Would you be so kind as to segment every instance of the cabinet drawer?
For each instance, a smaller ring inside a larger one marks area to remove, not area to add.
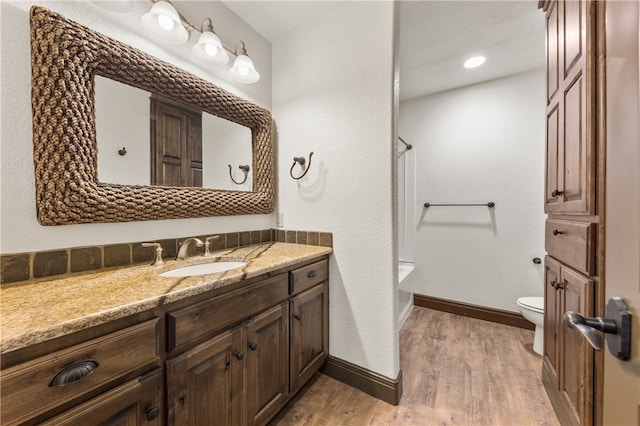
[[[328,276],[328,263],[326,259],[309,265],[292,271],[291,274],[291,294],[295,294],[312,287],[317,284],[327,280]]]
[[[2,371],[1,385],[2,389],[1,417],[3,425],[17,424],[34,417],[127,374],[159,361],[157,338],[158,319],[156,318],[139,324],[39,358],[31,361],[8,368]],[[54,378],[61,379],[59,384],[54,384]],[[84,360],[93,362],[83,364]]]
[[[247,288],[242,288],[231,292],[167,314],[167,326],[168,330],[167,349],[169,353],[177,348],[183,348],[190,344],[195,342],[204,337],[240,321],[279,303],[288,298],[288,277],[286,273],[260,282]]]
[[[134,425],[143,424],[147,426],[160,426],[162,422],[162,381],[161,370],[158,369],[144,377],[139,377],[102,394],[41,424],[43,426],[76,426],[99,425]]]
[[[578,222],[553,219],[546,220],[545,235],[545,249],[549,255],[567,264],[588,275],[595,275],[596,271],[596,249],[595,245],[597,230],[597,224],[585,222]]]

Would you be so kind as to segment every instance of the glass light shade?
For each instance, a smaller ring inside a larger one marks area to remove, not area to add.
[[[259,74],[255,68],[253,63],[247,55],[241,54],[236,57],[236,58],[232,67],[229,71],[229,75],[237,82],[249,84],[257,82],[260,78]]]
[[[132,10],[133,5],[132,0],[92,0],[94,3],[107,10],[119,13],[126,13]]]
[[[219,65],[223,65],[227,63],[229,59],[229,57],[220,40],[216,34],[210,31],[205,31],[200,36],[197,43],[192,48],[192,52],[199,58],[206,62]]]
[[[150,11],[142,16],[141,21],[144,27],[154,35],[166,42],[176,44],[180,44],[184,43],[188,40],[189,35],[186,29],[182,24],[179,15],[173,6],[167,2],[162,0],[155,3],[152,7]]]

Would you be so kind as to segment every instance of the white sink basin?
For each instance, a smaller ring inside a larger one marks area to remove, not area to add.
[[[246,262],[222,261],[218,262],[213,262],[209,263],[186,266],[170,270],[160,274],[160,276],[167,277],[184,277],[209,274],[222,272],[242,267],[248,264]]]

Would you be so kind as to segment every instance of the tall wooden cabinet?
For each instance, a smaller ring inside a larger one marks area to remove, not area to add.
[[[595,35],[594,31],[595,2],[583,0],[545,1],[546,15],[547,49],[547,156],[545,212],[551,214],[574,214],[589,215],[595,213],[595,133],[594,122],[595,106],[594,102],[595,86]]]
[[[562,424],[589,425],[597,423],[599,404],[597,365],[603,361],[578,331],[565,325],[562,318],[566,311],[575,311],[585,316],[601,315],[603,294],[600,261],[598,251],[604,230],[599,215],[603,199],[597,183],[604,177],[601,162],[602,142],[598,137],[598,91],[599,73],[597,64],[601,48],[598,42],[596,27],[601,22],[596,1],[589,0],[541,0],[538,5],[545,11],[546,25],[547,81],[546,132],[546,174],[544,208],[548,216],[545,234],[545,307],[543,373],[543,382],[558,416]]]

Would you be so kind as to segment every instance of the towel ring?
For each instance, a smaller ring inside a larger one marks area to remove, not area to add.
[[[243,184],[247,181],[248,175],[249,169],[250,171],[250,166],[248,165],[241,165],[237,166],[243,171],[244,175],[244,179],[240,182],[236,181],[233,176],[232,173],[232,167],[229,163],[229,174],[231,179],[235,184],[239,185]]]
[[[291,167],[290,172],[290,176],[295,180],[299,180],[304,177],[307,173],[311,165],[311,163],[313,152],[310,152],[309,157],[309,163],[305,170],[304,166],[307,160],[303,157],[294,157],[293,160],[294,161],[292,166]],[[295,177],[293,174],[293,170],[295,166],[298,163],[303,168],[304,172],[299,177]]]

